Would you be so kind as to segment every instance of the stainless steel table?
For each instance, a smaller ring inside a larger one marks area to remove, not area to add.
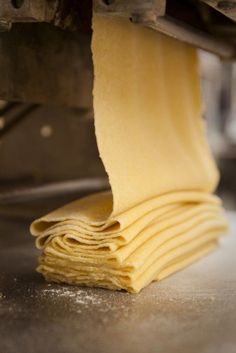
[[[28,224],[20,222],[0,220],[0,353],[37,353],[41,352],[68,353],[86,352],[91,353],[149,353],[236,353],[236,216],[230,213],[231,226],[231,235],[223,240],[221,248],[201,261],[159,283],[152,284],[137,295],[98,289],[87,289],[46,283],[35,271],[37,252],[34,248],[33,240],[28,234]]]

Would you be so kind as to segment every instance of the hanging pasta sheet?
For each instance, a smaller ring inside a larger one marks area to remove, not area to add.
[[[130,292],[137,292],[152,281],[161,279],[186,266],[217,247],[219,237],[227,231],[227,223],[224,217],[220,199],[213,195],[218,183],[219,175],[206,139],[205,123],[202,117],[202,103],[196,49],[146,28],[132,24],[126,19],[102,17],[95,15],[93,19],[93,32],[92,47],[95,77],[94,82],[94,115],[96,135],[99,151],[110,181],[111,191],[95,194],[71,203],[33,222],[31,232],[36,237],[36,246],[42,250],[38,268],[47,280],[115,289],[124,289]]]

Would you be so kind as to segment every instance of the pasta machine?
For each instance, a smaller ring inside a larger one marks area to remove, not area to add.
[[[7,207],[13,203],[65,193],[91,191],[108,187],[106,175],[97,153],[95,137],[92,131],[93,119],[92,99],[93,71],[91,48],[91,20],[93,11],[105,16],[120,16],[128,18],[137,25],[148,27],[212,53],[227,61],[235,59],[236,53],[236,0],[202,0],[83,0],[0,0],[0,160],[1,164],[0,175],[0,207]]]
[[[37,102],[52,102],[70,105],[76,107],[86,108],[91,106],[92,93],[92,69],[90,48],[92,5],[92,0],[79,1],[73,0],[0,0],[0,28],[2,32],[0,38],[1,47],[0,58],[1,79],[0,92],[0,98],[9,100]],[[225,59],[230,59],[235,56],[236,8],[236,1],[198,0],[145,0],[93,0],[94,11],[106,16],[123,16],[140,25],[144,25],[216,54]],[[59,30],[56,26],[64,30]]]

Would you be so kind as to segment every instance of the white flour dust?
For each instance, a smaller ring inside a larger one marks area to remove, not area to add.
[[[98,311],[102,313],[112,312],[116,312],[119,307],[119,314],[121,311],[123,316],[125,316],[127,310],[128,315],[128,308],[126,304],[127,294],[125,293],[116,293],[109,291],[105,293],[104,291],[99,289],[82,287],[81,288],[70,286],[62,286],[48,283],[46,287],[42,288],[32,295],[35,295],[38,299],[49,302],[49,300],[53,302],[53,305],[62,305],[66,306],[68,310],[74,311],[78,313],[81,313],[88,310],[94,310]],[[133,297],[129,296],[129,303]]]
[[[101,300],[98,295],[94,294],[89,294],[84,290],[78,289],[74,290],[74,288],[72,289],[68,289],[67,287],[53,288],[49,288],[51,287],[44,289],[41,291],[41,295],[46,296],[53,296],[59,298],[64,298],[62,297],[68,298],[72,298],[75,303],[84,305],[89,304],[97,305],[101,303]]]

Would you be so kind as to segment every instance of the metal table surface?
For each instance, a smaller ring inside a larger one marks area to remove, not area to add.
[[[42,277],[35,272],[37,252],[34,248],[34,241],[28,234],[28,224],[20,222],[0,220],[0,353],[38,352],[73,353],[83,352],[106,353],[118,352],[123,353],[155,352],[166,353],[236,353],[236,257],[235,253],[236,239],[234,235],[236,228],[236,217],[231,213],[231,236],[225,238],[219,249],[197,263],[159,283],[154,283],[137,295],[98,289],[82,288],[45,283]]]

